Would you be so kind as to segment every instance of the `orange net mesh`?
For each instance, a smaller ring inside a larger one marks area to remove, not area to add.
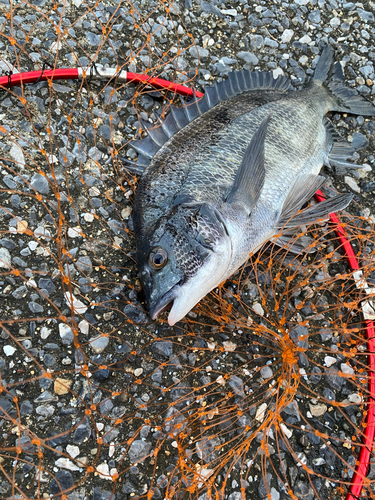
[[[224,285],[204,299],[179,327],[170,328],[164,317],[153,323],[146,314],[135,262],[131,215],[137,179],[122,168],[118,156],[134,157],[127,144],[139,130],[139,116],[155,121],[164,100],[168,105],[176,96],[151,92],[149,88],[116,82],[90,82],[89,75],[81,82],[41,82],[0,91],[0,154],[1,178],[0,201],[1,334],[0,345],[0,498],[38,499],[50,497],[68,498],[221,499],[257,498],[344,499],[357,463],[365,430],[364,423],[371,400],[368,391],[368,351],[361,308],[367,295],[357,289],[332,226],[326,223],[309,227],[314,252],[296,256],[269,243]],[[198,74],[194,52],[194,41],[177,3],[155,2],[147,6],[134,3],[53,2],[42,1],[0,4],[0,66],[3,72],[40,70],[46,62],[54,67],[106,64],[190,84]],[[342,218],[367,282],[374,282],[374,226],[357,206],[351,205],[351,214]],[[375,475],[372,467],[365,479],[365,498],[375,498],[371,484]]]

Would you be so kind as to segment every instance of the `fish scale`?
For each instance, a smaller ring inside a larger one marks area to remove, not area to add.
[[[168,305],[172,307],[167,320],[171,326],[181,319],[206,295],[234,272],[269,239],[297,254],[304,249],[285,233],[279,237],[281,231],[299,227],[327,217],[329,213],[345,208],[353,197],[349,194],[339,195],[317,205],[301,209],[325,181],[320,172],[323,164],[346,168],[356,166],[350,161],[355,150],[339,136],[324,115],[329,111],[347,112],[367,116],[375,116],[375,106],[346,86],[340,63],[334,63],[334,50],[329,46],[323,50],[311,82],[301,91],[293,91],[287,77],[273,78],[272,73],[244,71],[230,74],[228,80],[207,88],[202,99],[196,97],[181,108],[172,108],[162,125],[147,128],[148,137],[132,144],[139,154],[137,169],[143,169],[134,204],[134,223],[139,271],[151,317],[156,318]]]

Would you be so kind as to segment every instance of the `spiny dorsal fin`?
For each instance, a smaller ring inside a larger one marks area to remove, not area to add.
[[[149,134],[147,138],[133,141],[128,145],[142,155],[142,164],[148,163],[159,149],[177,132],[182,129],[192,121],[212,108],[222,101],[248,91],[255,90],[267,90],[288,91],[293,89],[287,76],[280,76],[275,79],[272,72],[263,71],[263,72],[256,71],[252,72],[245,70],[240,70],[242,71],[230,73],[227,80],[217,83],[212,86],[206,87],[204,97],[197,97],[195,93],[193,98],[189,101],[183,101],[183,107],[170,106],[170,111],[162,126],[156,126],[151,124],[141,123],[143,127]]]
[[[242,203],[251,211],[256,203],[263,187],[265,177],[264,158],[264,148],[267,129],[271,116],[270,114],[262,122],[252,138],[249,145],[246,150],[240,166],[237,172],[234,183],[224,201],[227,203],[238,202]]]

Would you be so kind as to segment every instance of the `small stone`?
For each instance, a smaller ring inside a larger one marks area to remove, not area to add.
[[[87,335],[89,332],[89,327],[90,325],[88,321],[84,320],[82,320],[78,325],[78,327],[81,333],[85,335]]]
[[[89,425],[84,423],[84,424],[79,425],[75,431],[73,437],[73,443],[76,444],[81,444],[85,442],[90,438],[91,434],[91,430]]]
[[[30,183],[33,188],[37,191],[42,194],[48,194],[49,190],[49,185],[47,180],[46,177],[40,174],[37,173],[33,175],[33,176]]]
[[[315,405],[309,404],[311,414],[315,417],[318,417],[324,415],[327,411],[327,406],[323,404],[319,404]]]
[[[69,455],[73,458],[75,458],[80,454],[80,450],[78,446],[72,445],[67,445],[66,450]]]
[[[50,484],[50,491],[51,495],[56,495],[65,491],[73,487],[74,483],[73,477],[70,472],[66,471],[60,470],[55,475]]]
[[[264,316],[264,310],[260,303],[254,303],[253,305],[253,309],[255,313],[259,314],[260,316]]]
[[[314,465],[319,466],[322,465],[323,465],[327,462],[322,458],[317,458],[312,460],[313,464]]]
[[[271,500],[279,500],[280,498],[280,493],[273,487],[272,487],[270,492],[271,494]]]
[[[54,385],[54,390],[56,394],[61,395],[70,393],[69,389],[71,386],[73,381],[71,380],[57,377],[55,380]]]
[[[11,256],[9,251],[5,248],[0,248],[0,268],[6,269],[10,269],[11,265]]]
[[[91,260],[88,256],[80,256],[76,262],[76,264],[77,268],[83,273],[87,274],[91,274],[93,267]]]
[[[141,440],[135,440],[131,445],[128,452],[129,459],[132,463],[142,461],[149,453],[151,449],[151,443]]]
[[[41,305],[33,301],[30,301],[28,305],[31,312],[35,314],[40,313],[41,313],[44,311],[44,307]]]
[[[329,367],[333,365],[337,362],[337,359],[333,357],[329,356],[325,356],[324,361],[325,366]]]
[[[109,467],[107,463],[100,463],[96,468],[96,470],[99,474],[99,476],[101,479],[112,480],[112,478],[109,471]]]
[[[338,28],[336,27],[340,26],[341,21],[340,20],[338,17],[334,17],[330,20],[330,25],[334,28]]]
[[[17,226],[17,233],[21,234],[26,232],[26,231],[28,227],[28,222],[26,221],[20,220],[22,221],[18,221]]]
[[[311,40],[310,36],[306,35],[301,38],[300,38],[299,42],[303,44],[310,44],[312,40]]]
[[[109,342],[109,337],[107,336],[101,335],[97,337],[95,337],[90,339],[90,346],[93,350],[94,352],[98,354],[104,351],[104,350],[107,346]]]
[[[209,51],[206,49],[197,45],[195,45],[189,48],[189,53],[195,58],[202,58],[209,57]]]
[[[358,193],[360,193],[360,188],[357,183],[352,177],[346,176],[344,178],[345,183],[354,191]]]
[[[294,34],[294,30],[290,29],[285,29],[281,37],[281,42],[284,43],[289,43],[291,40]]]
[[[284,423],[281,423],[280,426],[281,429],[288,439],[290,439],[292,437],[293,433],[293,431],[288,428]]]
[[[261,422],[263,421],[265,416],[265,412],[267,408],[267,404],[266,403],[262,403],[257,409],[256,411],[255,420],[259,421],[257,422]]]
[[[17,300],[25,298],[27,294],[27,290],[26,286],[22,285],[15,290],[13,291],[12,296]]]
[[[71,226],[68,230],[68,236],[74,239],[81,236],[81,228],[79,226],[72,228]]]
[[[21,167],[21,168],[25,166],[25,161],[22,148],[17,144],[13,144],[9,152],[11,156],[15,161],[18,165],[16,166]]]
[[[137,378],[138,377],[143,373],[143,368],[138,368],[134,370],[134,374]]]
[[[346,363],[342,363],[341,366],[341,371],[345,374],[352,375],[354,374],[354,370],[351,366]]]
[[[237,344],[233,342],[229,341],[224,341],[223,344],[224,350],[227,352],[234,352],[236,350],[237,346]]]
[[[74,335],[70,327],[70,326],[65,323],[61,323],[60,325],[59,323],[59,333],[64,345],[69,345],[73,342],[74,338]]]
[[[353,393],[348,396],[349,403],[350,402],[356,404],[361,404],[362,402],[362,397],[357,393]]]
[[[259,61],[258,57],[254,54],[248,51],[242,51],[237,53],[238,57],[242,59],[247,63],[255,65],[257,65]]]
[[[93,222],[94,219],[94,215],[90,213],[85,213],[84,216],[84,220],[87,222]]]
[[[310,22],[315,23],[320,23],[321,19],[320,10],[318,9],[316,9],[309,13],[308,18]]]
[[[45,340],[46,339],[48,338],[51,333],[52,330],[46,327],[42,327],[40,333],[41,339]]]
[[[15,348],[9,345],[5,345],[3,348],[3,350],[6,356],[13,356],[16,350]]]
[[[77,299],[74,295],[69,292],[65,292],[65,298],[68,305],[75,313],[79,314],[83,314],[87,311],[88,307],[81,301]]]
[[[69,459],[65,457],[62,457],[55,461],[55,465],[58,467],[66,469],[73,471],[78,471],[80,468],[76,465]]]
[[[36,413],[46,418],[48,418],[52,416],[55,410],[54,406],[50,405],[41,405],[36,408]]]
[[[366,11],[361,8],[357,8],[357,12],[360,18],[368,22],[374,22],[374,20],[375,18],[373,13],[368,11]]]
[[[273,376],[273,372],[269,365],[265,365],[267,366],[262,367],[260,371],[261,375],[263,378],[264,379],[268,379],[272,377]]]

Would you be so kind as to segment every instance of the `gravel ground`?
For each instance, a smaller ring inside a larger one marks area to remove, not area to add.
[[[149,323],[135,264],[131,214],[136,180],[121,169],[118,157],[135,158],[128,144],[139,128],[138,116],[155,122],[164,101],[159,92],[140,92],[130,85],[62,81],[49,86],[47,82],[0,92],[0,225],[1,311],[0,363],[2,391],[0,395],[0,471],[0,498],[46,498],[66,490],[68,499],[153,498],[225,498],[318,499],[342,498],[343,481],[350,481],[359,448],[351,436],[358,435],[364,408],[361,381],[352,374],[366,365],[365,348],[356,328],[351,338],[345,326],[359,321],[357,301],[349,311],[334,286],[351,293],[345,262],[329,241],[329,228],[319,227],[319,237],[332,258],[328,266],[321,254],[301,263],[293,257],[265,252],[262,261],[251,264],[216,296],[212,295],[182,323],[172,329],[163,321]],[[123,64],[137,73],[156,67],[156,75],[202,88],[238,69],[259,69],[289,76],[294,86],[299,89],[311,76],[325,44],[334,45],[349,85],[373,102],[375,93],[375,33],[374,4],[319,0],[265,1],[257,3],[184,0],[169,7],[154,1],[93,3],[74,0],[57,5],[47,0],[37,0],[30,4],[0,0],[0,71],[5,74],[16,60],[14,72],[39,69],[45,60],[59,68],[95,63],[112,67]],[[357,148],[357,161],[364,168],[342,172],[324,169],[328,187],[356,195],[349,211],[368,220],[355,219],[367,236],[357,241],[362,254],[371,256],[374,246],[368,232],[374,217],[374,120],[333,113],[335,128]],[[289,318],[290,336],[279,334],[283,317]],[[288,269],[279,280],[274,277],[279,265]],[[371,257],[367,259],[368,272],[373,271]]]

